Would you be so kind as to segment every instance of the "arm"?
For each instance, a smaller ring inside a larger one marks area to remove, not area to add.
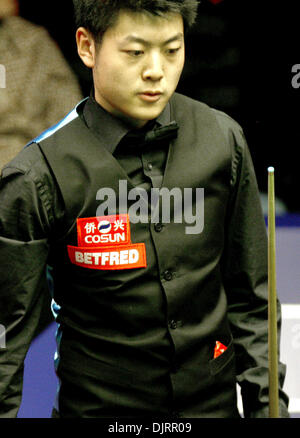
[[[241,128],[229,118],[219,114],[220,122],[231,146],[233,159],[231,184],[232,188],[226,227],[226,241],[223,259],[223,273],[224,283],[228,299],[228,314],[235,343],[237,375],[237,380],[241,387],[241,392],[245,417],[268,417],[268,407],[269,403],[268,390],[268,278],[267,235],[255,174],[249,150]],[[282,390],[285,374],[285,366],[279,362],[279,386],[280,416],[287,417],[288,396]],[[278,300],[278,356],[279,358],[279,347],[281,318],[280,305]]]
[[[40,196],[42,190],[44,199],[46,194],[45,187],[35,182],[31,171],[25,172],[20,169],[12,167],[6,167],[3,171],[0,182],[0,322],[5,328],[5,348],[0,348],[0,418],[16,417],[21,401],[23,374],[23,366],[25,357],[38,325],[43,304],[44,293],[47,288],[45,270],[48,253],[48,245],[46,236],[48,213]]]

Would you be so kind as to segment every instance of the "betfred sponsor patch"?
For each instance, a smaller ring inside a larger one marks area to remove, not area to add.
[[[91,246],[94,247],[117,245],[125,245],[130,243],[130,233],[129,214],[120,214],[118,215],[112,215],[99,217],[85,218],[81,218],[77,219],[78,246],[87,247]]]
[[[69,257],[72,263],[82,267],[93,269],[106,270],[115,270],[139,268],[146,267],[146,259],[145,246],[142,242],[137,244],[133,244],[116,247],[115,246],[109,247],[103,247],[98,249],[94,248],[88,248],[68,246],[68,251]]]
[[[120,214],[118,215],[111,215],[99,217],[81,218],[77,219],[77,225],[78,247],[68,245],[68,253],[71,263],[85,268],[103,270],[115,270],[139,268],[143,268],[147,266],[146,259],[145,243],[131,243],[129,216],[128,214]]]

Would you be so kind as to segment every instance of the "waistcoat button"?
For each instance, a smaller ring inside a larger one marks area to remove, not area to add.
[[[168,281],[172,280],[172,274],[171,272],[167,270],[167,272],[166,270],[164,274],[164,278],[167,282]]]
[[[163,229],[163,225],[160,223],[156,223],[154,226],[155,231],[157,232],[161,232]]]
[[[169,325],[171,329],[176,329],[177,327],[177,321],[173,320],[171,320]]]

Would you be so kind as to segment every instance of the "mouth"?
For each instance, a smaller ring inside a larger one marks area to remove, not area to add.
[[[145,91],[141,93],[139,93],[139,97],[143,100],[149,102],[155,102],[159,100],[162,95],[162,92],[160,91]]]

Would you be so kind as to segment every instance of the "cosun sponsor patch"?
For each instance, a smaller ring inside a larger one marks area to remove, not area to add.
[[[125,269],[142,268],[147,266],[146,259],[145,243],[131,244],[129,214],[121,214],[119,215],[111,215],[107,216],[77,219],[77,225],[78,247],[68,245],[68,252],[71,263],[83,267],[91,269],[108,270],[116,270]]]

